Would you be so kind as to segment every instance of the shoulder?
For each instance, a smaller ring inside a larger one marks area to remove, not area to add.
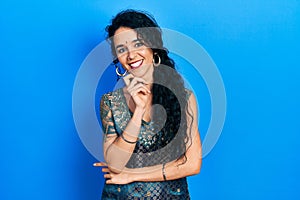
[[[189,103],[189,107],[192,106],[190,107],[194,107],[196,106],[197,108],[197,103],[196,98],[192,90],[185,88],[187,100],[188,105]]]
[[[108,92],[108,93],[103,94],[101,98],[100,104],[100,108],[104,108],[102,107],[106,106],[110,107],[110,101],[112,96],[112,92]]]
[[[108,92],[102,95],[101,99],[101,103],[102,101],[107,102],[111,100],[115,97],[117,97],[121,96],[123,88],[120,88],[113,91],[109,92]]]
[[[186,88],[185,89],[185,90],[187,98],[189,98],[192,93],[193,93],[190,89]]]
[[[186,95],[187,101],[190,101],[191,97],[193,100],[195,97],[195,96],[192,90],[191,90],[187,88],[185,88]]]

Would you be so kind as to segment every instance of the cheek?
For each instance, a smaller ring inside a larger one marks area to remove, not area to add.
[[[125,56],[122,56],[118,57],[118,59],[124,69],[129,70],[130,70],[130,67],[127,66],[127,57]]]
[[[153,54],[151,50],[147,49],[148,50],[144,50],[143,53],[144,57],[147,58],[148,61],[152,62],[153,58]]]
[[[125,65],[127,60],[125,55],[120,55],[122,56],[118,56],[118,58],[119,62],[123,65]]]

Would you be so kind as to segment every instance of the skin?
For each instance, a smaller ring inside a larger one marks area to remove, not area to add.
[[[119,61],[122,65],[128,72],[134,76],[133,80],[130,83],[124,90],[125,96],[130,109],[133,111],[137,108],[137,109],[142,110],[143,116],[144,121],[150,121],[151,115],[150,111],[152,98],[151,91],[151,84],[153,81],[153,73],[154,69],[153,62],[153,53],[152,49],[147,47],[144,42],[139,39],[136,32],[132,29],[124,27],[120,27],[115,33],[114,38],[114,42],[117,56]],[[138,64],[141,63],[137,68],[132,67],[134,64]]]
[[[152,98],[151,89],[153,78],[153,51],[137,38],[137,33],[132,29],[124,27],[120,27],[116,32],[114,37],[114,41],[116,52],[118,59],[124,68],[130,72],[134,77],[130,83],[123,89],[127,104],[133,115],[127,126],[123,132],[123,136],[130,141],[136,141],[141,127],[141,119],[147,121],[151,120],[151,102]],[[105,162],[93,163],[97,167],[102,167],[102,171],[105,172],[104,176],[107,184],[125,184],[136,181],[163,181],[162,169],[162,165],[157,165],[149,167],[130,169],[125,167],[135,147],[135,144],[128,143],[115,134],[109,134],[104,142]],[[193,120],[187,116],[187,122],[191,127],[187,127],[187,132],[192,127],[192,136],[186,152],[186,162],[183,161],[184,158],[166,163],[165,168],[165,173],[167,180],[172,180],[192,175],[199,173],[202,161],[201,144],[198,128],[197,107],[195,96],[192,93],[188,101],[188,111],[193,115]],[[108,117],[112,115],[110,110]]]
[[[152,75],[153,73],[153,53],[151,48],[147,47],[144,41],[138,38],[137,33],[132,29],[124,27],[120,27],[115,33],[114,38],[113,37],[117,56],[119,61],[125,69],[129,71],[133,76],[144,79],[147,83],[151,83],[153,79]],[[130,65],[138,61],[142,61],[141,67],[135,68]]]

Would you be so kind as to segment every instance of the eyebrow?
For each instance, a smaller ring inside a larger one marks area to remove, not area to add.
[[[142,40],[140,39],[136,39],[131,42],[131,43],[140,42]],[[125,45],[122,44],[118,45],[115,47],[116,49],[124,46]]]
[[[120,48],[124,46],[125,45],[118,45],[114,48],[118,49],[116,48]]]

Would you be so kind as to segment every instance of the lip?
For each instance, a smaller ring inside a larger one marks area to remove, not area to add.
[[[128,64],[132,69],[136,69],[140,67],[140,65],[141,67],[143,63],[143,59],[142,59],[140,60],[139,60],[132,62]]]

